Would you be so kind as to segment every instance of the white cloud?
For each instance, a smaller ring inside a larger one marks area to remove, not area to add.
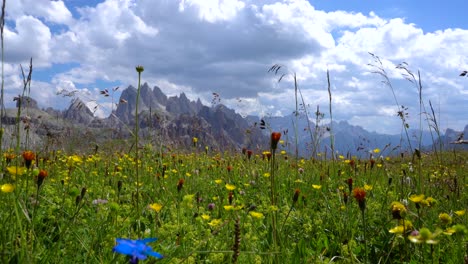
[[[13,20],[17,18],[25,15],[29,15],[43,19],[48,22],[60,24],[69,24],[73,22],[73,18],[71,13],[65,5],[63,1],[37,0],[17,0],[13,1],[6,1],[6,11],[8,18]]]
[[[371,74],[372,68],[367,65],[374,62],[368,52],[374,53],[380,57],[386,72],[391,79],[399,103],[409,107],[410,121],[417,124],[419,107],[416,87],[404,79],[397,65],[405,60],[413,72],[421,71],[424,98],[438,103],[446,125],[461,129],[468,121],[463,114],[467,112],[466,86],[467,80],[457,76],[460,71],[468,69],[468,58],[465,45],[468,41],[468,29],[447,29],[429,32],[400,18],[385,19],[373,12],[367,14],[342,11],[326,12],[315,8],[306,0],[265,1],[251,0],[212,0],[208,1],[194,0],[164,1],[142,0],[108,0],[92,7],[73,7],[64,1],[23,0],[7,2],[8,21],[5,33],[6,62],[17,64],[31,58],[42,68],[72,63],[73,67],[54,73],[50,87],[44,85],[42,89],[57,89],[65,85],[87,88],[90,94],[97,93],[95,81],[121,82],[122,89],[130,84],[136,86],[135,65],[144,65],[143,80],[152,86],[157,85],[169,96],[185,92],[191,100],[200,97],[204,103],[209,103],[213,92],[219,93],[226,104],[237,109],[241,114],[272,113],[290,114],[294,109],[294,87],[290,76],[285,77],[279,85],[276,80],[280,77],[266,71],[275,63],[283,64],[289,73],[295,72],[305,101],[314,111],[318,104],[322,110],[327,109],[328,101],[326,71],[330,71],[333,99],[334,117],[338,120],[348,120],[371,130],[399,133],[400,127],[392,92],[388,86],[382,84],[380,75]],[[19,80],[15,67],[9,66],[10,85]],[[104,105],[108,102],[93,94],[89,99]],[[71,8],[80,10],[74,19],[69,12]]]

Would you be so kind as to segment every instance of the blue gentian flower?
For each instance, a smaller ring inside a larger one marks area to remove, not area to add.
[[[158,238],[150,238],[135,240],[119,238],[116,239],[117,245],[113,248],[113,252],[127,255],[131,257],[130,263],[138,263],[138,260],[145,260],[148,256],[152,256],[160,259],[164,257],[159,253],[154,251],[150,246],[146,245],[146,243],[154,242]]]

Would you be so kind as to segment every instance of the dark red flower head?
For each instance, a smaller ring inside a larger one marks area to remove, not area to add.
[[[185,181],[182,177],[181,180],[180,178],[177,184],[177,190],[180,192],[183,187]]]
[[[277,148],[278,143],[281,137],[281,133],[279,132],[272,132],[271,135],[271,148],[272,150],[276,150]]]

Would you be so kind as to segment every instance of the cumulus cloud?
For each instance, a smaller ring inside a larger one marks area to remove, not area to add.
[[[33,57],[40,67],[54,71],[57,65],[74,65],[52,75],[49,85],[42,88],[56,91],[65,85],[99,94],[99,82],[120,83],[122,87],[136,84],[135,66],[142,64],[145,68],[142,78],[152,86],[157,84],[166,93],[172,96],[184,91],[191,99],[201,98],[204,103],[209,103],[213,92],[220,94],[223,102],[243,114],[290,114],[294,109],[294,90],[291,76],[295,72],[306,103],[314,112],[318,104],[324,111],[328,105],[328,98],[326,72],[330,72],[333,98],[334,116],[337,120],[345,120],[379,132],[399,132],[397,109],[392,90],[381,82],[383,77],[370,73],[375,70],[369,63],[376,63],[368,52],[378,55],[392,84],[399,103],[409,107],[411,121],[417,124],[419,107],[416,85],[404,79],[404,71],[395,67],[404,61],[416,77],[420,69],[424,98],[437,105],[448,126],[460,129],[468,122],[463,113],[467,113],[466,80],[457,76],[461,69],[468,69],[468,57],[463,43],[468,43],[468,30],[446,28],[427,33],[423,28],[398,17],[382,18],[376,11],[366,14],[339,10],[328,12],[317,9],[306,0],[263,1],[249,0],[180,0],[176,1],[130,0],[106,0],[91,6],[72,6],[73,1],[20,0],[7,3],[7,27],[5,33],[6,60],[13,65]],[[282,64],[286,76],[279,84],[275,75],[267,72],[272,64]],[[109,104],[94,94],[91,99],[103,105]],[[74,18],[69,10],[79,10]]]

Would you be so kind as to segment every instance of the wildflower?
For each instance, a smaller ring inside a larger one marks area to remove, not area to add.
[[[425,206],[430,207],[436,204],[437,203],[437,199],[436,201],[433,197],[427,197],[426,199],[421,202],[421,204]]]
[[[226,211],[230,211],[234,210],[234,206],[230,205],[225,205],[224,208]]]
[[[203,214],[202,213],[201,218],[204,220],[210,220],[211,217],[209,216],[211,215]]]
[[[401,203],[396,201],[392,203],[391,206],[392,215],[394,219],[401,219],[405,217],[406,215],[407,210],[405,206]]]
[[[445,231],[442,233],[446,235],[451,235],[455,233],[463,234],[467,234],[468,232],[467,228],[463,225],[461,224],[457,224],[449,228]]]
[[[35,153],[31,151],[24,151],[22,154],[23,158],[25,162],[25,166],[29,169],[31,167],[32,163],[32,162],[35,158]]]
[[[296,203],[299,197],[300,193],[300,189],[295,189],[293,197],[293,204]]]
[[[366,199],[365,201],[366,191],[362,188],[358,188],[360,187],[356,188],[352,191],[353,195],[353,196],[358,202],[359,206],[362,212],[363,210],[364,212],[366,204],[365,206]]]
[[[183,187],[185,181],[182,177],[181,180],[180,178],[177,184],[177,189],[179,193]]]
[[[457,216],[461,216],[465,215],[466,211],[467,210],[457,210],[459,211],[455,211],[455,213]]]
[[[225,187],[227,190],[231,191],[236,189],[236,186],[231,184],[226,184]]]
[[[44,180],[48,175],[48,172],[44,170],[40,170],[38,174],[36,180],[37,178],[37,184],[38,188],[41,186]]]
[[[9,152],[5,153],[4,152],[4,156],[7,164],[11,164],[9,163],[17,156],[13,153]]]
[[[252,150],[247,150],[247,156],[250,161],[251,155],[252,157],[253,151]]]
[[[217,184],[221,184],[222,182],[222,180],[220,179],[216,179],[215,182]]]
[[[227,171],[230,172],[232,171],[233,167],[229,165],[229,166],[226,167]]]
[[[9,193],[14,191],[15,187],[14,185],[10,184],[6,183],[8,184],[4,184],[0,186],[0,190],[5,193]]]
[[[144,71],[144,67],[142,65],[138,65],[137,67],[136,65],[136,70],[139,74],[140,73]]]
[[[118,253],[127,255],[131,257],[130,263],[138,263],[138,260],[145,260],[148,256],[152,256],[162,260],[163,256],[159,253],[154,251],[150,246],[146,245],[146,243],[154,242],[158,239],[154,238],[150,238],[135,240],[118,238],[116,239],[117,245],[113,247],[113,251]]]
[[[380,149],[379,148],[375,148],[373,151],[373,153],[378,154],[376,153],[380,153]]]
[[[371,191],[373,188],[373,186],[371,185],[366,184],[365,183],[364,188],[366,191]]]
[[[215,206],[215,204],[214,203],[210,203],[209,205],[208,203],[208,210],[210,211],[214,210]]]
[[[304,173],[304,169],[302,168],[298,168],[298,172],[299,174],[303,174]]]
[[[322,188],[322,186],[321,185],[317,185],[313,184],[312,186],[313,188],[318,190]]]
[[[411,242],[416,243],[423,243],[432,244],[436,244],[439,242],[438,241],[434,239],[440,234],[440,230],[439,230],[434,233],[433,233],[427,228],[422,228],[418,231],[416,231],[412,232],[410,236],[408,237]]]
[[[412,229],[413,227],[412,223],[408,220],[399,220],[399,225],[389,230],[390,233],[396,234],[400,234],[400,235],[405,233]]]
[[[198,140],[198,138],[196,137],[194,137],[192,138],[193,146],[196,147]]]
[[[263,160],[267,159],[268,161],[270,160],[272,155],[270,151],[264,151],[262,154]]]
[[[214,219],[209,223],[207,224],[210,225],[212,227],[216,227],[220,225],[222,221],[221,219]]]
[[[270,173],[268,172],[266,172],[262,175],[265,177],[270,177]]]
[[[414,194],[410,196],[409,199],[411,201],[417,204],[419,204],[424,200],[425,196],[426,195],[422,194],[419,195]]]
[[[149,203],[148,208],[154,210],[156,212],[160,212],[160,210],[161,210],[163,206],[161,204],[157,203],[152,203],[154,204],[150,204]]]
[[[263,219],[264,217],[264,215],[262,213],[253,211],[250,211],[249,214],[254,218],[259,219]]]
[[[446,224],[450,224],[452,222],[452,218],[449,214],[445,213],[440,213],[439,215],[439,219],[440,219],[442,223]]]
[[[279,141],[281,137],[281,133],[279,132],[272,132],[271,135],[271,148],[273,151],[277,149],[277,146]]]
[[[24,174],[26,170],[26,168],[24,167],[11,166],[6,168],[8,172],[9,173],[13,176],[20,176]]]

